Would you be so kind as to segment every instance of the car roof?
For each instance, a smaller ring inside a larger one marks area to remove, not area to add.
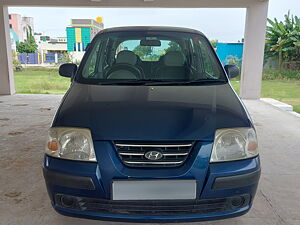
[[[120,27],[108,28],[101,31],[97,34],[100,34],[118,32],[143,31],[162,32],[166,31],[169,32],[177,32],[192,33],[197,34],[204,35],[203,33],[197,30],[193,29],[177,27],[161,26],[127,26],[123,27]]]

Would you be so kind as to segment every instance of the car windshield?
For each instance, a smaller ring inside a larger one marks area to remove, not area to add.
[[[227,82],[226,77],[213,49],[206,38],[202,35],[198,34],[182,32],[135,31],[135,32],[130,31],[126,32],[110,32],[99,35],[94,39],[89,48],[76,77],[76,81],[84,83],[95,84],[135,84],[139,85],[146,84],[186,84],[206,82]]]

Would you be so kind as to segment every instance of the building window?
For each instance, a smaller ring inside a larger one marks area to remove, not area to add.
[[[9,24],[10,29],[12,29],[12,24]]]
[[[9,20],[13,19],[12,18],[10,14],[9,16]]]

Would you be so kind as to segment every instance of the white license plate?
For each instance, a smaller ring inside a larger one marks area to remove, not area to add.
[[[196,180],[116,180],[112,182],[112,199],[115,200],[169,200],[192,199],[196,198]]]

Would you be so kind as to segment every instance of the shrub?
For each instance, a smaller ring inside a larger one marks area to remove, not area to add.
[[[23,68],[21,64],[17,58],[13,58],[13,70],[17,72],[22,71]]]
[[[44,71],[49,72],[58,73],[58,68],[56,67],[49,67],[37,66],[33,66],[35,67],[30,67],[30,71]]]
[[[263,80],[268,80],[283,79],[287,80],[294,79],[300,80],[300,71],[290,70],[283,70],[269,69],[265,69],[263,72]]]
[[[242,63],[242,59],[237,57],[238,56],[230,55],[226,57],[226,64],[229,65],[235,65],[239,67],[240,68]]]

